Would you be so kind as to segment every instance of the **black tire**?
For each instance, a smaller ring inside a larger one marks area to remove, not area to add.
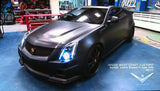
[[[98,70],[100,66],[101,62],[101,58],[102,48],[99,44],[95,44],[97,45],[92,46],[89,51],[87,57],[87,68],[86,72],[85,77],[90,77],[94,75],[95,75],[95,74]]]
[[[130,31],[129,35],[127,39],[127,42],[132,42],[134,34],[134,30],[135,30],[134,26],[128,31]]]

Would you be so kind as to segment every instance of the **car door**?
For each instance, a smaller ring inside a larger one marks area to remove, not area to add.
[[[119,14],[118,14],[120,25],[119,30],[120,28],[120,34],[119,32],[120,35],[119,36],[121,40],[127,39],[125,38],[128,37],[129,21],[129,17],[127,15],[126,11],[122,9],[121,10]]]
[[[104,45],[105,49],[104,47],[105,50],[103,51],[107,52],[112,49],[119,43],[121,39],[120,40],[120,35],[118,34],[122,33],[120,31],[120,27],[121,23],[120,25],[121,22],[119,20],[117,21],[112,22],[111,20],[112,16],[115,16],[119,18],[118,13],[119,15],[120,9],[120,8],[115,7],[110,9],[106,18],[104,26],[106,27],[102,30],[102,35],[104,43]]]

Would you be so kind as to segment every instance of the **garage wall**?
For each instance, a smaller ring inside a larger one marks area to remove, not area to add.
[[[59,14],[60,13],[59,10],[59,0],[50,0],[50,6],[52,14]]]
[[[145,11],[141,12],[142,11],[134,12],[133,17],[134,15],[135,26],[143,28],[152,30],[160,32],[160,0],[147,0],[145,8],[144,6],[143,6]],[[124,7],[133,11],[135,11],[135,7],[136,8],[136,10],[138,5],[136,5],[139,0],[118,0],[118,6]]]
[[[160,14],[149,13],[135,12],[133,15],[134,20],[135,24],[135,26],[143,28],[152,30],[160,32]]]
[[[160,0],[146,0],[147,2],[146,10],[150,10],[151,9],[156,10],[160,10]],[[136,2],[140,0],[118,0],[119,4],[118,5],[122,7],[135,8],[136,6]]]
[[[91,6],[91,0],[88,0],[88,6]]]

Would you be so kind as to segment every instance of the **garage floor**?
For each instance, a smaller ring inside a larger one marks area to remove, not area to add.
[[[85,90],[86,91],[114,91],[137,90],[159,90],[160,88],[159,83],[160,85],[160,60],[159,62],[160,56],[159,57],[160,51],[160,33],[158,33],[138,28],[136,28],[134,39],[132,43],[126,43],[123,45],[107,58],[105,59],[100,68],[100,69],[97,74],[93,77],[87,80],[80,81],[76,83],[69,86],[58,86],[40,79],[38,79],[29,73],[27,72],[25,68],[20,66],[18,62],[19,57],[17,51],[17,47],[19,43],[20,43],[23,36],[24,32],[9,32],[7,31],[17,30],[19,25],[10,25],[8,26],[4,26],[6,32],[4,38],[0,40],[0,91],[53,91],[62,90],[81,91]],[[25,30],[25,27],[23,26],[23,30],[19,29],[21,31]]]

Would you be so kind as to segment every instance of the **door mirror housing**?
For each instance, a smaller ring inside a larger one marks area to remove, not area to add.
[[[118,22],[119,21],[119,17],[115,16],[112,16],[110,20],[108,20],[109,24],[111,22]]]

